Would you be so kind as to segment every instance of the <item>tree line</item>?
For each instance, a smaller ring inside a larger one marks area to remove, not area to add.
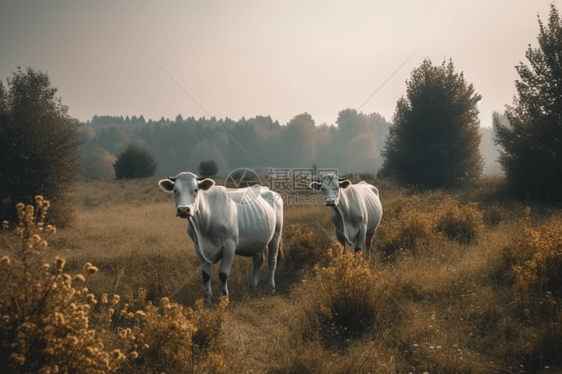
[[[158,175],[175,174],[188,170],[196,171],[201,161],[214,160],[219,168],[219,173],[224,174],[241,167],[264,170],[270,167],[285,168],[324,167],[336,168],[344,172],[375,172],[382,163],[381,152],[390,124],[378,113],[365,114],[352,109],[341,110],[335,125],[317,124],[309,113],[295,115],[287,124],[283,125],[268,116],[258,116],[248,119],[243,118],[239,120],[189,117],[184,119],[179,114],[174,121],[164,120],[148,122],[140,126],[117,122],[108,127],[108,116],[96,116],[82,129],[85,140],[81,148],[83,158],[87,158],[102,149],[116,156],[131,143],[139,143],[156,159]]]

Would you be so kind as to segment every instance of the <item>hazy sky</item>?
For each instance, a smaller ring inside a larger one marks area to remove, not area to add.
[[[284,124],[297,114],[309,112],[317,123],[334,123],[340,110],[359,107],[413,54],[409,61],[360,109],[365,113],[378,112],[390,121],[398,99],[405,94],[407,80],[413,70],[427,57],[436,65],[449,57],[481,96],[481,125],[491,126],[491,112],[512,103],[515,81],[518,77],[514,68],[520,61],[527,62],[524,55],[528,45],[537,46],[538,25],[537,14],[547,23],[551,0],[436,0],[352,1],[258,0],[254,1],[154,0],[94,0],[0,0],[0,77],[2,81],[20,66],[29,66],[47,72],[73,116],[85,121],[95,115],[143,115],[147,118],[184,116],[209,117],[175,82],[173,78],[212,116],[235,119],[267,114]]]

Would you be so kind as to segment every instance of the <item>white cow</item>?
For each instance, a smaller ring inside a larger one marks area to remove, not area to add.
[[[264,257],[264,250],[267,246],[269,255],[268,262],[270,271],[269,286],[273,292],[275,288],[274,277],[283,223],[283,202],[279,194],[258,185],[249,188],[237,189],[228,189],[222,186],[216,186],[212,179],[199,177],[193,173],[183,172],[174,177],[160,180],[158,184],[164,191],[176,194],[176,216],[188,219],[187,232],[193,241],[200,264],[205,288],[204,294],[207,304],[211,301],[211,265],[222,259],[219,274],[222,284],[221,289],[224,294],[228,295],[227,281],[235,254],[253,258],[253,271],[249,288],[256,289],[260,270]]]
[[[349,179],[345,178],[339,178],[335,175],[329,174],[324,176],[319,180],[313,181],[309,186],[315,190],[321,190],[327,206],[333,207],[331,217],[336,230],[336,237],[345,249],[346,242],[351,244],[356,240],[355,249],[356,252],[363,249],[366,244],[366,250],[365,254],[366,258],[370,258],[372,242],[374,235],[382,217],[382,206],[379,197],[378,189],[372,185],[362,181],[357,184],[353,185]]]

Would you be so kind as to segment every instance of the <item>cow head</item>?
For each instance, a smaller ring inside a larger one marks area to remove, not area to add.
[[[174,193],[176,202],[176,216],[183,218],[188,218],[194,215],[198,210],[200,198],[200,191],[205,191],[211,188],[215,183],[212,179],[201,177],[189,172],[183,172],[174,177],[169,177],[166,179],[160,180],[158,184],[163,190],[170,193]]]
[[[318,180],[314,180],[309,186],[314,190],[320,190],[322,193],[327,206],[331,206],[334,207],[338,205],[339,201],[339,196],[340,188],[346,188],[351,185],[351,181],[347,178],[339,178],[333,174],[328,174],[323,176]]]

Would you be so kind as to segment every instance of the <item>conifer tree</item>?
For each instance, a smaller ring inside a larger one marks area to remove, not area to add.
[[[506,174],[508,185],[512,191],[521,196],[561,202],[560,186],[562,181],[562,23],[557,8],[552,3],[548,25],[544,25],[539,16],[538,20],[540,31],[538,37],[539,46],[535,48],[529,46],[525,55],[529,62],[529,66],[522,62],[515,68],[521,79],[515,82],[517,93],[511,106],[507,105],[505,114],[510,124],[503,124],[496,113],[493,119],[497,135],[496,141],[502,148],[500,155],[500,162]]]
[[[406,97],[399,98],[383,153],[384,164],[380,174],[384,176],[393,176],[406,183],[432,188],[447,186],[478,178],[482,172],[483,161],[479,151],[480,136],[477,103],[482,97],[474,91],[473,86],[465,81],[463,73],[456,73],[451,59],[447,65],[445,60],[440,66],[434,66],[430,60],[426,58],[419,68],[414,69],[407,84]]]

